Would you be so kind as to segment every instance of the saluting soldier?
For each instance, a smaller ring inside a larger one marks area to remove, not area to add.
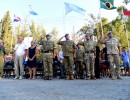
[[[3,73],[4,60],[5,50],[4,43],[1,39],[0,41],[0,79],[2,79]]]
[[[115,38],[113,38],[112,31],[110,31],[106,34],[108,35],[106,36],[99,41],[103,44],[106,44],[107,51],[107,55],[110,67],[111,74],[112,76],[112,80],[115,80],[116,76],[115,78],[115,71],[117,75],[117,79],[122,79],[122,77],[120,75],[120,59],[119,55],[121,54],[120,44],[118,40]],[[116,66],[116,70],[114,67],[114,63]],[[105,38],[109,37],[108,38],[108,39]]]
[[[95,53],[96,47],[95,43],[91,40],[90,35],[91,34],[86,33],[85,38],[86,40],[84,42],[78,43],[83,46],[85,51],[85,58],[84,58],[87,69],[87,78],[88,80],[93,79],[95,79],[95,66],[94,68],[95,60]]]
[[[63,62],[65,66],[66,74],[66,79],[69,80],[74,80],[74,67],[73,66],[74,62],[74,58],[76,54],[76,46],[74,42],[75,41],[70,40],[70,38],[69,34],[64,34],[66,35],[61,38],[59,40],[57,43],[57,44],[62,45],[64,59]],[[64,38],[65,36],[65,38],[67,40],[63,41],[60,40]]]
[[[42,50],[41,50],[43,53],[43,59],[44,73],[44,80],[52,80],[53,74],[52,63],[53,65],[53,57],[55,49],[56,48],[54,42],[49,39],[51,39],[51,35],[49,34],[46,35],[46,39],[45,41],[44,39],[45,37],[43,37],[39,40],[40,44],[41,46],[42,44]]]

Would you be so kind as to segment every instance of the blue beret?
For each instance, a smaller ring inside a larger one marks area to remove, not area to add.
[[[68,34],[68,32],[66,35],[65,33],[65,37],[70,35]]]
[[[50,34],[47,34],[46,37],[51,36]]]
[[[85,36],[89,36],[91,35],[87,33]]]
[[[110,31],[106,34],[112,34],[112,31]]]

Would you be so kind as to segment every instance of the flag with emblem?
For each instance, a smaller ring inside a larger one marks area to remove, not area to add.
[[[108,10],[112,10],[117,8],[115,7],[114,6],[114,0],[100,0],[100,8],[102,8]]]

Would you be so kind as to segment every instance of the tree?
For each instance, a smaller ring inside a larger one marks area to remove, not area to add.
[[[30,26],[31,36],[34,37],[36,36],[36,27],[34,22],[32,20],[32,25]]]
[[[57,27],[53,27],[51,31],[51,33],[55,39],[56,39],[59,32],[58,31],[56,28]]]
[[[103,34],[105,34],[109,31],[112,31],[114,36],[115,37],[120,41],[122,46],[126,46],[128,45],[128,41],[126,41],[126,34],[124,30],[124,24],[122,20],[123,17],[122,14],[121,10],[122,12],[122,7],[119,7],[117,10],[119,14],[119,16],[115,19],[110,22],[109,23],[107,18],[102,18],[102,22]],[[88,20],[88,24],[89,22],[88,26],[83,26],[79,31],[79,33],[85,33],[86,30],[93,29],[94,31],[93,35],[97,36],[99,41],[102,35],[101,33],[102,33],[100,18],[101,17],[96,17],[92,14],[90,14],[90,20]],[[128,18],[126,24],[127,24],[126,27],[127,25],[127,30],[130,30],[130,18]]]
[[[2,21],[1,19],[0,26],[0,39],[2,36],[2,32],[1,34],[2,30]]]
[[[31,35],[30,36],[34,38],[36,41],[40,39],[39,38],[42,36],[45,36],[46,34],[46,30],[41,26],[36,26],[34,22],[32,20],[32,24],[30,26]]]
[[[78,37],[75,31],[75,27],[73,25],[73,31],[71,33],[71,37],[73,41],[77,44],[79,40],[80,42],[80,40],[81,39],[77,38]]]
[[[57,40],[57,36],[59,33],[57,29],[55,28],[57,27],[53,27],[51,31],[52,37],[54,42],[58,41]]]
[[[3,20],[2,23],[2,36],[1,36],[3,39],[5,43],[5,47],[7,50],[8,51],[12,51],[11,48],[12,50],[11,46],[13,45],[14,47],[14,43],[11,43],[12,39],[12,33],[11,20],[9,11],[7,11],[3,19],[1,20]]]
[[[124,16],[122,10],[124,6],[121,6],[117,8],[117,10],[118,14],[119,14],[117,18],[120,19],[119,27],[120,26],[122,25],[122,29],[123,28],[121,33],[120,34],[122,45],[122,46],[126,46],[124,47],[128,46],[128,42],[130,42],[130,34],[129,36],[130,30],[130,17]],[[129,0],[124,0],[124,2],[127,2]],[[128,39],[127,36],[127,32],[128,34]],[[126,40],[127,39],[129,40]]]

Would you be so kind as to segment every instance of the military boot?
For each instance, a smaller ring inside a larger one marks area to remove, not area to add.
[[[47,78],[50,80],[52,80],[52,77]]]
[[[48,80],[49,78],[46,76],[44,76],[44,80]]]
[[[93,75],[91,78],[92,80],[96,80],[96,79]]]
[[[70,79],[73,80],[74,80],[74,76],[72,75],[70,75]]]
[[[70,78],[68,74],[66,77],[66,80],[70,80]]]
[[[91,78],[89,75],[86,80],[90,80]]]
[[[117,75],[117,79],[123,80],[121,79],[123,78],[119,75]]]
[[[114,75],[113,74],[111,79],[114,80],[116,79]]]

